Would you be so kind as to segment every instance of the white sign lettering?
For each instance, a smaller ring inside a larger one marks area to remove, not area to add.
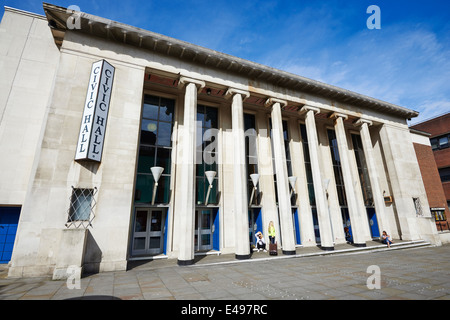
[[[107,120],[115,68],[104,59],[93,64],[85,103],[84,112],[82,118],[79,136],[76,153],[75,160],[91,160],[101,162]]]

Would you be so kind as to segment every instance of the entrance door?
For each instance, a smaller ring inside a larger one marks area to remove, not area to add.
[[[203,209],[201,210],[196,210],[196,214],[195,243],[195,247],[197,251],[207,251],[213,249],[213,209]]]
[[[213,250],[220,251],[220,223],[219,212],[218,208],[210,208],[206,209],[197,209],[195,216],[195,226],[194,245],[195,251],[206,251]]]
[[[262,218],[261,211],[260,207],[255,209],[249,209],[248,213],[249,231],[249,240],[251,245],[255,245],[256,243],[255,244],[256,237],[255,239],[255,235],[258,231],[262,232],[264,236],[265,234],[262,229]]]
[[[132,255],[155,255],[163,253],[164,248],[165,214],[166,214],[165,209],[136,209],[134,228],[133,243]]]
[[[377,219],[376,215],[375,208],[366,208],[367,211],[369,224],[372,238],[379,238],[380,236],[380,234]]]
[[[19,207],[0,207],[0,264],[5,264],[10,261],[14,245],[17,230],[21,208]]]
[[[292,213],[293,225],[295,242],[297,245],[301,245],[300,227],[299,223],[298,214],[298,208],[292,208]]]

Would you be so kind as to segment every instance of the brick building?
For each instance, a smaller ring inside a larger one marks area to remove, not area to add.
[[[450,112],[438,117],[418,124],[410,127],[414,133],[429,137],[429,145],[414,143],[414,145],[426,190],[432,214],[435,217],[438,230],[448,230],[450,222],[450,213],[449,209],[450,201]]]

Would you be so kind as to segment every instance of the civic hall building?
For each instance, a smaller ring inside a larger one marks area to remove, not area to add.
[[[99,17],[44,3],[45,17],[6,7],[0,27],[0,181],[1,263],[9,263],[9,277],[50,276],[63,279],[70,265],[89,272],[126,270],[128,262],[135,259],[175,258],[179,265],[191,265],[198,254],[232,254],[237,259],[249,259],[256,232],[261,231],[268,242],[268,223],[274,222],[277,244],[281,254],[291,255],[313,245],[329,251],[346,241],[344,228],[348,227],[355,246],[364,246],[386,230],[394,239],[428,241],[436,245],[441,244],[429,206],[407,121],[419,114],[409,109],[165,36]]]

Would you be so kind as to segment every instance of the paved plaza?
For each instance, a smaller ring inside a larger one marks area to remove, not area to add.
[[[76,284],[46,279],[6,279],[5,264],[0,275],[0,300],[28,300],[32,299],[57,300],[71,299],[178,300],[268,300],[272,299],[295,300],[323,300],[327,299],[354,300],[408,299],[421,300],[450,300],[450,244],[439,247],[422,247],[398,250],[394,248],[374,251],[369,250],[356,252],[348,251],[340,254],[287,258],[281,255],[273,259],[260,259],[268,253],[253,254],[253,260],[245,263],[217,258],[209,257],[193,266],[178,267],[175,261],[169,260],[146,262],[134,262],[129,271],[120,272],[100,273],[83,277],[79,284],[79,289],[70,287]]]

